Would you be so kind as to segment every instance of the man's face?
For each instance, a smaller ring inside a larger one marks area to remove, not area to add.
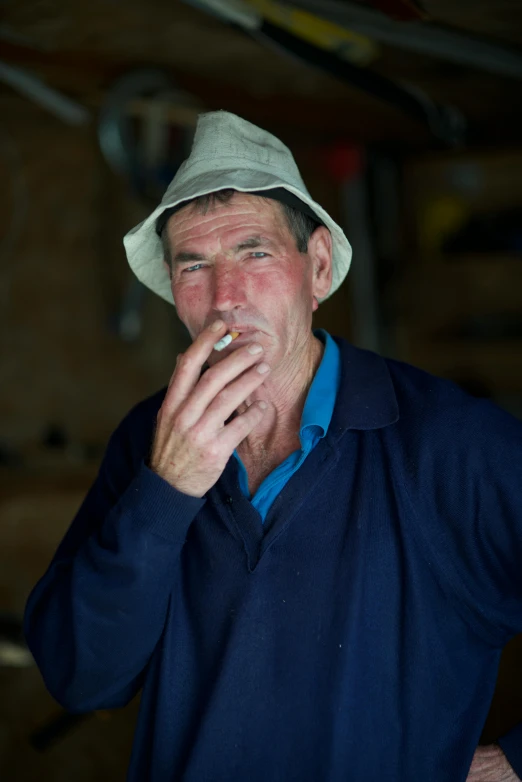
[[[171,217],[167,226],[172,256],[172,292],[178,314],[193,339],[219,316],[231,330],[242,333],[223,353],[213,353],[209,360],[210,365],[246,342],[256,340],[265,347],[264,357],[274,370],[306,345],[311,337],[312,312],[315,308],[314,295],[320,298],[328,292],[331,282],[331,245],[328,231],[321,227],[312,236],[308,253],[299,253],[280,205],[275,201],[235,192],[230,201],[213,205],[205,215],[198,212],[194,205],[189,205]]]

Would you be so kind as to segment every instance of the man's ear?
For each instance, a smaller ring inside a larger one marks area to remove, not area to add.
[[[312,290],[313,296],[317,299],[322,299],[327,295],[331,287],[332,281],[332,238],[328,229],[324,226],[318,226],[310,237],[308,245],[308,254],[311,260],[313,276],[312,281]]]

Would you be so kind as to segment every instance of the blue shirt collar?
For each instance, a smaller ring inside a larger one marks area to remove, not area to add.
[[[310,387],[301,418],[300,433],[301,446],[305,445],[306,441],[314,432],[316,436],[324,437],[329,427],[333,412],[340,380],[340,352],[338,346],[329,334],[324,329],[315,329],[313,333],[324,345],[324,350],[321,362]],[[316,428],[310,431],[310,427]]]

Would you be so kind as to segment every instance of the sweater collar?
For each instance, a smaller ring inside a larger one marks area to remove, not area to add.
[[[399,419],[399,408],[392,380],[385,359],[373,352],[355,347],[342,338],[333,337],[339,348],[341,359],[341,370],[340,383],[331,423],[332,432],[336,433],[348,429],[369,430],[378,429],[394,423]]]

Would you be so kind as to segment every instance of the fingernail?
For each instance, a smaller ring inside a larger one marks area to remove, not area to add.
[[[257,366],[257,369],[258,373],[263,374],[269,371],[270,368],[268,364],[264,363],[261,363],[261,364]]]
[[[222,320],[217,320],[211,325],[210,329],[212,332],[216,332],[220,330],[223,327],[224,323]]]
[[[253,343],[248,346],[248,352],[252,354],[256,354],[262,352],[263,348],[262,347],[259,343]]]

